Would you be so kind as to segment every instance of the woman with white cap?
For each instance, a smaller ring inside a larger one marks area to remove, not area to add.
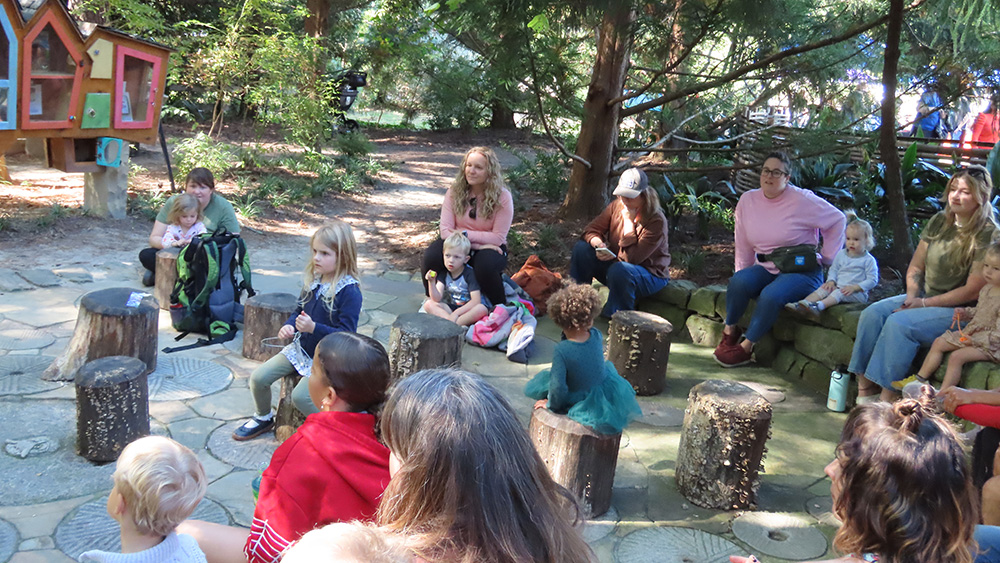
[[[752,348],[771,328],[785,304],[802,299],[821,285],[823,276],[822,266],[831,264],[835,256],[844,245],[846,218],[840,210],[808,190],[788,185],[792,162],[784,152],[773,152],[765,158],[760,177],[760,188],[745,192],[740,198],[735,211],[735,273],[729,281],[726,297],[726,315],[723,339],[714,352],[715,361],[724,367],[734,367],[752,362]],[[740,342],[741,330],[737,324],[747,309],[751,299],[757,300],[744,340]]]
[[[667,232],[667,221],[660,207],[658,196],[642,170],[633,167],[622,174],[613,195],[618,196],[585,229],[581,240],[576,243],[571,258],[570,275],[576,282],[589,284],[596,278],[609,287],[609,297],[601,312],[602,316],[609,317],[619,310],[634,310],[636,299],[654,294],[668,284],[670,257]]]

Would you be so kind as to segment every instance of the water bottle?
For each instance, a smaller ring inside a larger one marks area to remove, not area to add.
[[[827,406],[828,409],[836,412],[843,412],[846,410],[847,398],[850,375],[844,366],[838,366],[831,372]]]

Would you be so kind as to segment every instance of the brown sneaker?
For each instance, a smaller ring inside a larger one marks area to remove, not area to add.
[[[752,354],[744,350],[742,346],[736,345],[723,348],[721,344],[716,350],[713,355],[716,362],[721,366],[726,368],[730,368],[744,365],[752,362]]]

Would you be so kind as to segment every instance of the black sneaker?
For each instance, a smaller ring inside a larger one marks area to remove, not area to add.
[[[145,270],[143,274],[142,281],[142,285],[146,287],[150,287],[155,285],[155,273],[149,270]]]
[[[238,441],[244,441],[252,439],[270,430],[274,424],[274,416],[268,420],[263,420],[255,416],[234,431],[232,438]]]

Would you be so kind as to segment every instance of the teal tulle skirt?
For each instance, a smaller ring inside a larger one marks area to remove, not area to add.
[[[570,390],[570,399],[575,401],[565,414],[571,419],[600,433],[609,434],[621,433],[630,421],[642,415],[634,390],[630,384],[619,375],[611,362],[605,362],[605,376],[602,382],[589,390]],[[542,370],[525,385],[525,395],[535,399],[547,399],[549,387],[549,370]]]

